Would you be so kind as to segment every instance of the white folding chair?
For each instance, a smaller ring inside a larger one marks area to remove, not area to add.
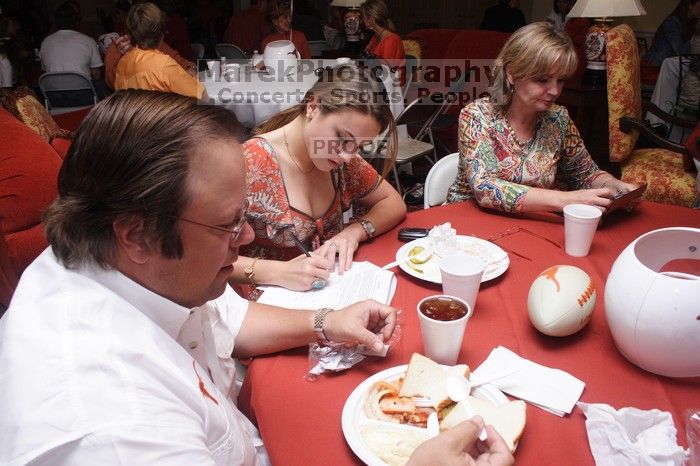
[[[191,43],[191,48],[196,59],[203,59],[204,57],[205,49],[203,44],[199,43]]]
[[[45,106],[49,113],[54,115],[90,107],[96,104],[99,99],[96,91],[91,80],[87,77],[77,72],[49,72],[43,74],[39,79],[38,84],[44,96],[44,100]]]
[[[424,185],[424,209],[437,205],[442,204],[446,201],[449,188],[455,181],[458,168],[459,156],[459,152],[448,155],[437,161],[431,168],[426,177]]]
[[[245,52],[237,46],[233,44],[220,43],[215,46],[215,51],[219,59],[223,58],[228,59],[247,59]]]

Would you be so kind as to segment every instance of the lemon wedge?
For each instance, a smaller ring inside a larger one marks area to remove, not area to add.
[[[424,272],[421,268],[414,264],[410,261],[407,261],[406,264],[408,267],[417,272],[423,274]]]
[[[408,254],[410,263],[417,264],[422,264],[428,261],[432,256],[432,252],[426,251],[423,246],[416,246],[410,249]]]

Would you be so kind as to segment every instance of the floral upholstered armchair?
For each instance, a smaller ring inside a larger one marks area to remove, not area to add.
[[[698,200],[697,174],[693,162],[693,157],[686,147],[666,141],[654,134],[642,121],[641,84],[640,77],[639,54],[635,34],[628,25],[622,24],[607,31],[607,85],[610,139],[609,144],[611,161],[620,163],[622,180],[629,183],[647,185],[645,199],[658,202],[692,207]],[[640,132],[662,147],[659,148],[634,149]],[[648,109],[661,118],[674,118],[655,107]],[[697,128],[690,137],[689,143],[694,146],[698,132]],[[673,124],[684,124],[681,120],[675,119]]]

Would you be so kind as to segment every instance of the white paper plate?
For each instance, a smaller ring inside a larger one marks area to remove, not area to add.
[[[489,263],[482,277],[482,283],[493,279],[501,275],[508,269],[510,262],[508,255],[504,250],[495,244],[473,236],[456,235],[458,252],[476,256]],[[398,264],[400,268],[410,275],[420,279],[440,284],[442,283],[439,266],[441,258],[434,253],[429,260],[422,264],[415,264],[423,273],[412,268],[405,262]],[[408,257],[409,251],[416,246],[422,246],[430,250],[431,240],[428,236],[409,242],[400,247],[396,253],[396,260]]]
[[[363,411],[365,397],[370,388],[377,382],[383,380],[394,381],[406,372],[407,365],[402,365],[384,370],[366,379],[355,388],[346,401],[342,414],[342,428],[346,441],[356,455],[369,466],[388,466],[385,462],[373,453],[362,437],[361,431],[364,426],[375,424],[389,425],[393,428],[410,430],[425,431],[423,428],[386,422],[368,418]],[[493,384],[484,384],[473,390],[471,394],[476,397],[489,401],[498,406],[508,403],[508,398]]]

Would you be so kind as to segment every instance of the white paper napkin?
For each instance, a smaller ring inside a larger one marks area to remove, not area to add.
[[[532,404],[560,416],[570,413],[580,397],[586,384],[565,371],[544,366],[523,358],[506,348],[499,346],[493,350],[488,357],[474,372],[474,377],[480,379],[489,379],[495,375],[515,368],[519,370],[511,375],[490,382],[502,391]]]
[[[607,404],[589,404],[580,402],[576,403],[586,416],[586,426],[590,448],[597,466],[681,466],[688,454],[676,443],[676,430],[670,413],[655,409],[646,411],[631,407],[616,410]]]

